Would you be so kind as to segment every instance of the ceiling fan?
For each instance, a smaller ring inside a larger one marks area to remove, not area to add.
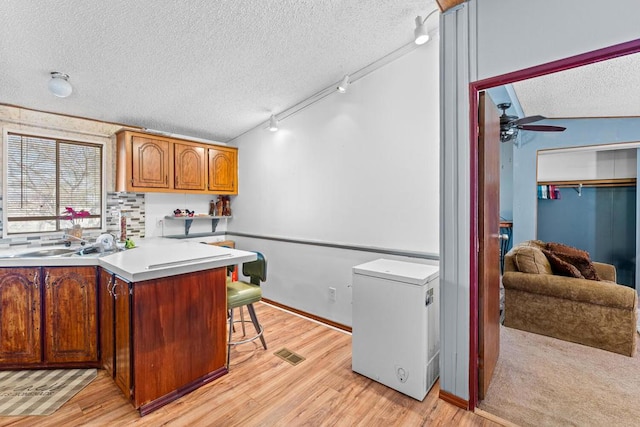
[[[565,130],[565,127],[545,125],[529,125],[532,123],[546,119],[546,117],[538,115],[519,118],[517,116],[507,115],[506,111],[511,105],[511,103],[500,103],[497,107],[502,110],[502,114],[500,117],[500,138],[501,142],[508,142],[515,139],[519,130],[550,132],[560,132]]]

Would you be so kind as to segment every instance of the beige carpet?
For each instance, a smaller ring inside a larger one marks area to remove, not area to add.
[[[0,415],[5,416],[48,415],[54,412],[63,404],[93,380],[97,374],[97,369],[57,369],[55,370],[36,370],[0,371]]]
[[[522,426],[640,426],[640,358],[637,353],[633,358],[602,350],[501,326],[501,345],[500,356],[486,398],[478,404],[480,409]]]

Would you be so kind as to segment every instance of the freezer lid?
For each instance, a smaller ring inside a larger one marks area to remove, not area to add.
[[[414,263],[385,259],[380,259],[358,265],[353,267],[353,273],[363,275],[402,282],[410,284],[423,285],[435,278],[439,275],[439,269],[437,266]]]

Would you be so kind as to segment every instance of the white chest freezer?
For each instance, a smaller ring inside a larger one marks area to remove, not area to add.
[[[439,326],[439,269],[435,266],[384,259],[380,259],[353,267],[352,344],[352,370],[416,399],[422,401],[439,376],[439,351],[440,347]]]

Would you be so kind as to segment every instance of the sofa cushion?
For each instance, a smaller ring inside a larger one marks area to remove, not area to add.
[[[591,280],[601,280],[591,260],[588,252],[566,245],[559,243],[550,242],[546,244],[546,249],[562,260],[576,267],[584,278]]]
[[[553,273],[557,275],[579,278],[585,279],[577,267],[566,261],[561,258],[554,253],[545,249],[541,250],[548,260],[551,266]]]
[[[553,271],[549,262],[541,249],[535,246],[523,245],[518,245],[511,250],[511,256],[516,267],[519,272],[538,274],[553,274]]]
[[[585,251],[565,244],[554,242],[549,242],[545,244],[545,249],[555,253],[561,253],[569,255],[579,256],[589,258],[589,253]]]

